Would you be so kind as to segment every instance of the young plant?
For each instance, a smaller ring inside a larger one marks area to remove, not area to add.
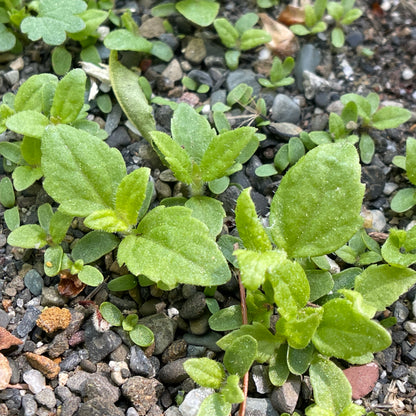
[[[142,275],[164,289],[173,289],[179,282],[210,286],[224,284],[230,277],[230,271],[212,235],[212,228],[218,230],[218,226],[210,227],[211,216],[202,207],[197,215],[210,223],[206,225],[193,215],[193,209],[186,206],[158,207],[146,214],[153,189],[148,183],[150,170],[146,168],[140,168],[126,175],[126,168],[121,153],[98,138],[71,126],[59,124],[47,126],[43,135],[41,146],[41,169],[44,175],[43,189],[60,205],[55,215],[65,218],[79,217],[85,218],[84,224],[93,230],[80,240],[69,256],[56,246],[59,239],[55,238],[49,225],[50,239],[43,225],[26,225],[13,230],[8,238],[9,243],[28,248],[40,248],[49,245],[53,252],[49,258],[45,254],[45,271],[52,270],[55,274],[62,270],[70,269],[78,274],[80,280],[84,271],[87,276],[86,284],[98,285],[102,280],[92,266],[84,266],[89,262],[94,262],[100,257],[118,246],[117,259],[120,265],[125,264],[134,275]],[[62,238],[63,223],[59,220],[59,237]],[[113,233],[118,233],[124,238],[120,241]]]
[[[190,187],[191,195],[203,195],[206,184],[215,181],[225,181],[228,176],[242,168],[240,157],[241,152],[247,147],[256,150],[259,141],[255,135],[255,129],[251,127],[243,127],[230,131],[226,131],[217,135],[206,119],[186,104],[181,103],[174,112],[171,125],[172,138],[164,132],[152,131],[151,135],[155,149],[161,156],[162,162],[172,170],[176,178]]]
[[[416,186],[416,139],[409,137],[406,142],[406,156],[395,156],[393,159],[393,164],[405,170],[408,179],[412,184]],[[399,190],[394,196],[391,202],[391,208],[397,212],[404,212],[416,205],[416,188],[411,187]]]
[[[246,289],[248,324],[242,326],[237,312],[229,308],[219,311],[210,318],[210,325],[217,329],[232,331],[216,342],[226,353],[234,350],[230,347],[241,338],[251,336],[256,340],[255,361],[269,363],[269,378],[274,385],[283,385],[290,373],[300,375],[308,371],[314,391],[315,404],[306,409],[306,416],[322,416],[360,415],[366,412],[363,408],[351,403],[351,387],[340,368],[331,360],[331,356],[354,364],[369,363],[373,358],[373,354],[390,346],[391,338],[385,328],[373,319],[376,311],[382,311],[416,282],[416,272],[401,263],[399,268],[394,265],[373,265],[364,270],[355,267],[332,277],[328,271],[316,269],[316,264],[325,267],[322,256],[340,249],[358,230],[362,223],[360,212],[364,189],[360,181],[360,167],[358,155],[353,145],[344,141],[321,145],[311,150],[292,167],[283,178],[271,203],[270,216],[270,228],[266,231],[258,219],[248,188],[238,198],[236,210],[236,225],[244,247],[235,251],[243,285]],[[272,333],[270,330],[270,317],[275,305],[280,316]],[[239,361],[240,355],[235,353],[234,360]],[[270,305],[266,312],[264,304]]]
[[[336,27],[331,31],[331,41],[332,45],[338,48],[342,47],[344,45],[345,39],[343,27],[345,25],[349,25],[359,18],[362,14],[361,10],[357,8],[353,8],[355,0],[342,0],[339,2],[329,1],[327,5],[327,10],[329,15],[334,19]]]
[[[18,29],[22,20],[29,15],[29,14],[22,0],[0,0],[0,53],[12,50],[14,52],[19,52],[22,48],[21,41],[20,43]]]
[[[278,57],[274,57],[272,67],[270,71],[270,79],[262,78],[258,80],[260,84],[264,87],[269,88],[276,88],[293,84],[294,82],[294,78],[289,76],[293,70],[295,63],[293,57],[286,57],[283,63]]]
[[[173,52],[169,45],[161,41],[154,41],[156,40],[149,41],[140,35],[140,29],[132,17],[130,10],[122,15],[121,19],[124,29],[119,29],[111,31],[104,40],[104,45],[109,49],[116,51],[121,51],[126,50],[151,54],[162,60],[167,62],[171,60],[173,56]]]
[[[227,19],[223,18],[216,19],[214,22],[214,26],[222,42],[227,48],[232,49],[225,53],[225,60],[228,67],[232,70],[237,69],[241,52],[252,49],[263,44],[271,41],[271,35],[262,29],[254,29],[253,27],[258,21],[259,17],[253,13],[247,13],[238,19],[233,26]]]
[[[188,90],[203,94],[208,92],[210,88],[209,85],[203,84],[199,85],[196,81],[189,77],[185,76],[184,76],[181,81],[183,86],[187,88]]]
[[[269,8],[278,5],[279,1],[277,0],[257,0],[257,6],[261,8]]]
[[[327,6],[327,0],[316,0],[313,6],[308,4],[304,7],[305,17],[305,24],[299,24],[291,25],[290,28],[296,35],[300,36],[304,36],[318,33],[323,32],[327,29],[327,24],[322,20]]]
[[[0,142],[0,153],[4,158],[6,171],[13,172],[12,176],[15,189],[19,191],[26,189],[42,176],[41,161],[41,144],[48,126],[63,124],[70,125],[81,131],[87,131],[98,136],[102,139],[106,138],[106,133],[100,129],[97,123],[86,120],[89,106],[84,104],[84,100],[86,77],[85,73],[80,69],[74,69],[58,82],[57,77],[51,74],[41,74],[30,77],[19,89],[16,95],[10,94],[3,96],[3,102],[0,106],[0,131],[10,130],[24,136],[21,142]]]
[[[154,16],[166,17],[178,12],[185,17],[185,18],[198,25],[204,27],[211,25],[218,13],[220,4],[212,0],[180,0],[180,1],[164,3],[152,8],[151,11]]]

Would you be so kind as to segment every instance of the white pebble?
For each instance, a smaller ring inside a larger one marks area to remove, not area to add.
[[[389,195],[390,195],[398,188],[398,184],[397,184],[393,182],[386,182],[383,191],[383,193],[388,196]]]
[[[406,321],[404,324],[404,328],[408,333],[412,335],[416,335],[416,322],[410,321]]]
[[[414,316],[416,316],[416,299],[415,299],[412,304],[412,311]]]
[[[43,390],[46,387],[45,378],[38,370],[32,370],[26,371],[23,375],[23,380],[27,383],[29,388],[32,393],[36,394]]]
[[[409,68],[405,68],[402,73],[402,76],[403,80],[409,80],[413,78],[414,74],[414,72]]]

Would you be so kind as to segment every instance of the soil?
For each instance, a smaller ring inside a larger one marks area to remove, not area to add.
[[[4,209],[0,206],[1,231],[0,240],[0,325],[23,341],[21,345],[4,350],[13,372],[11,386],[0,392],[0,415],[63,415],[106,414],[189,416],[196,414],[194,410],[178,409],[176,401],[198,388],[182,369],[184,357],[201,355],[222,358],[215,346],[215,335],[206,324],[208,316],[202,289],[191,285],[181,286],[169,293],[153,288],[140,288],[141,305],[136,304],[127,293],[121,298],[109,292],[105,284],[95,290],[88,288],[72,299],[60,296],[55,289],[60,277],[43,276],[43,250],[22,250],[7,245],[6,238],[9,233],[3,219]],[[331,82],[331,87],[307,98],[297,84],[273,92],[262,90],[269,112],[277,92],[292,98],[300,110],[300,116],[294,124],[308,132],[317,126],[325,128],[329,110],[336,107],[339,97],[346,93],[368,94],[376,91],[384,104],[400,105],[412,112],[412,119],[398,128],[373,133],[377,151],[370,164],[363,164],[363,181],[367,185],[362,214],[373,219],[373,225],[367,230],[383,240],[390,227],[404,229],[414,224],[414,209],[398,215],[389,208],[391,200],[397,190],[410,186],[402,170],[392,164],[393,156],[405,154],[406,138],[413,135],[416,128],[416,5],[413,0],[358,0],[356,4],[363,12],[363,16],[346,29],[346,45],[339,49],[329,48],[328,33],[299,39],[300,47],[310,43],[321,58],[315,74]],[[378,416],[416,415],[416,299],[416,286],[377,318],[397,317],[397,323],[391,329],[393,343],[387,350],[375,355],[378,372],[374,380],[374,367],[358,376],[367,387],[355,400]],[[179,79],[175,81],[161,75],[167,64],[156,59],[139,62],[136,54],[123,53],[123,63],[140,66],[151,84],[155,95],[203,106],[205,112],[213,94],[225,89],[229,73],[223,61],[224,50],[213,28],[197,29],[180,17],[171,17],[173,35],[164,36],[175,49],[175,57],[181,64],[182,76],[196,69],[211,78],[213,86],[208,93],[200,94],[184,89]],[[163,197],[174,195],[179,186],[160,177],[164,168],[148,150],[144,141],[126,126],[126,118],[115,104],[110,114],[105,114],[91,101],[91,116],[111,133],[107,143],[121,150],[129,170],[139,166],[151,166],[158,192],[155,206]],[[281,390],[270,386],[262,366],[256,366],[251,373],[247,415],[273,415],[296,410],[301,416],[312,400],[308,377],[291,380]],[[87,307],[90,301],[100,304],[105,299],[131,311],[136,311],[169,338],[163,351],[142,350],[132,345],[122,331],[113,328],[100,334],[91,323],[92,309]],[[51,71],[51,48],[40,42],[26,44],[22,55],[0,55],[0,93],[13,92],[31,75]],[[244,167],[244,177],[234,177],[235,181],[247,181],[257,193],[256,205],[261,216],[267,218],[270,201],[281,177],[258,179],[253,170],[262,163],[271,163],[276,151],[288,140],[267,127],[261,130],[266,136],[255,155]],[[70,308],[72,319],[70,329],[49,334],[34,323],[45,306]],[[37,206],[50,200],[38,183],[16,195],[23,223],[35,223]],[[267,70],[267,61],[260,61],[263,47],[242,54],[239,68],[254,72]],[[223,1],[219,13],[233,21],[248,11],[256,11],[254,3]],[[215,295],[222,308],[239,302],[238,287],[235,279],[219,289]],[[150,16],[150,8],[154,2],[117,2],[117,9],[129,7],[138,23],[144,23]],[[48,362],[35,363],[27,353],[49,357],[61,365],[53,377],[34,382],[31,378],[40,376],[33,369],[48,373]],[[187,50],[187,42],[194,36],[204,39],[207,51],[198,64]],[[233,232],[234,223],[232,214],[236,195],[229,191],[220,197],[229,215],[225,222],[225,232]],[[167,107],[153,105],[159,130],[169,131],[172,111]],[[123,274],[110,253],[98,265],[107,277]],[[35,295],[27,286],[27,275],[35,272],[43,278],[41,293]],[[82,237],[86,230],[81,220],[70,228],[69,241]],[[264,12],[275,19],[286,4],[282,3]],[[363,47],[374,51],[373,57],[364,56]],[[194,308],[186,318],[182,317],[184,308]],[[70,45],[76,57],[78,44]],[[0,137],[0,141],[9,139],[5,132]]]

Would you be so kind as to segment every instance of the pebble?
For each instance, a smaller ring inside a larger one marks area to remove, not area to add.
[[[122,113],[122,109],[118,103],[116,103],[112,108],[111,112],[107,115],[105,126],[104,129],[110,137],[113,132],[118,126],[120,122]]]
[[[359,399],[365,396],[372,391],[379,377],[379,369],[377,363],[369,363],[369,364],[358,366],[353,366],[343,371],[350,383],[352,388],[352,398],[355,400]]]
[[[237,69],[237,70],[230,72],[225,81],[225,85],[228,91],[230,91],[238,85],[243,83],[253,88],[253,96],[257,96],[261,91],[261,87],[257,80],[255,73],[253,71],[246,69]]]
[[[60,416],[73,416],[78,410],[80,406],[81,400],[81,398],[77,396],[71,396],[71,397],[64,401],[62,405]]]
[[[404,304],[399,301],[394,302],[393,311],[393,316],[397,318],[397,323],[400,324],[404,323],[409,315],[409,310]]]
[[[200,85],[203,84],[208,85],[210,88],[213,87],[213,81],[209,74],[207,72],[194,69],[196,70],[192,70],[186,75]]]
[[[88,378],[90,374],[84,371],[80,370],[81,371],[77,371],[72,375],[68,378],[66,385],[71,391],[72,392],[76,394],[80,394],[85,390],[85,386]]]
[[[184,368],[183,364],[188,358],[182,358],[171,362],[167,364],[160,369],[158,377],[162,383],[171,384],[178,384],[185,380],[185,379],[189,377]]]
[[[91,321],[89,321],[85,329],[85,346],[89,353],[89,359],[93,362],[100,362],[108,355],[118,347],[119,347],[122,342],[121,337],[111,330],[101,333],[96,331]]]
[[[412,335],[416,335],[416,322],[412,321],[406,321],[404,324],[404,328],[408,333]]]
[[[25,274],[24,281],[25,285],[35,297],[41,295],[44,284],[43,278],[41,276],[35,269],[31,269]]]
[[[37,411],[38,407],[33,395],[29,394],[26,394],[22,399],[23,416],[35,416],[35,415]],[[6,415],[9,414],[7,411]]]
[[[66,304],[67,300],[64,296],[60,295],[57,288],[53,286],[49,287],[43,287],[42,291],[41,300],[41,305],[44,306],[53,306],[62,307]]]
[[[164,70],[163,69],[162,76],[163,76],[174,82],[178,81],[182,79],[183,75],[182,69],[178,60],[177,59],[173,59]]]
[[[111,376],[110,374],[111,379],[116,385],[121,386],[128,378],[131,374],[129,369],[127,363],[123,361],[121,362],[111,361],[110,360],[109,365],[111,369]]]
[[[202,387],[195,389],[191,390],[185,397],[183,401],[179,406],[180,414],[188,416],[196,416],[203,400],[207,397],[214,393],[214,389]]]
[[[10,86],[12,86],[16,84],[19,81],[20,75],[18,70],[13,70],[6,72],[3,76],[4,78]]]
[[[304,76],[303,78],[304,71],[308,71],[314,73],[316,68],[319,64],[321,59],[321,53],[316,47],[311,44],[305,44],[300,50],[295,60],[295,67],[293,72],[296,80],[296,84],[299,91],[303,91],[303,84]]]
[[[126,128],[122,126],[119,126],[113,131],[106,141],[108,145],[108,146],[120,149],[130,144],[131,140]]]
[[[32,306],[28,306],[28,307],[22,319],[18,325],[16,329],[16,333],[18,337],[23,338],[29,334],[36,325],[36,321],[40,313],[40,311],[36,308]]]
[[[60,363],[60,367],[62,371],[68,371],[68,372],[73,370],[79,365],[81,361],[81,357],[79,355],[77,351],[71,351],[67,357],[63,360]]]
[[[148,39],[157,38],[166,32],[165,28],[163,24],[164,20],[160,17],[152,17],[142,22],[139,29],[140,35]]]
[[[340,63],[340,65],[346,78],[350,78],[354,73],[354,70],[346,59],[343,59]]]
[[[393,378],[398,379],[405,377],[408,373],[408,370],[406,365],[398,365],[392,372],[392,374]]]
[[[227,91],[223,89],[219,89],[219,90],[212,92],[211,96],[210,97],[210,103],[211,107],[218,102],[225,104],[226,102]]]
[[[177,360],[177,359],[185,357],[187,353],[187,345],[186,341],[182,339],[178,339],[173,342],[163,353],[161,359],[164,364]]]
[[[184,334],[183,339],[189,344],[206,347],[212,351],[217,352],[222,351],[220,347],[215,343],[222,337],[220,334],[213,332],[208,333],[208,334],[200,336],[194,335],[187,333]]]
[[[136,345],[133,345],[130,350],[130,357],[129,366],[133,374],[134,374],[150,378],[155,377],[156,373],[155,369],[151,362],[140,347]]]
[[[279,416],[275,409],[273,407],[270,399],[262,398],[252,398],[248,397],[246,403],[246,411],[245,416]]]
[[[353,48],[355,48],[363,43],[364,39],[364,34],[363,36],[362,32],[358,31],[353,31],[349,32],[345,39],[346,43]]]
[[[257,393],[262,394],[266,394],[271,392],[273,387],[268,376],[268,371],[266,367],[262,365],[254,365],[251,370],[250,374],[255,385]]]
[[[409,68],[405,68],[402,72],[402,76],[403,80],[407,80],[405,81],[411,80],[414,76],[414,72]]]
[[[162,354],[165,349],[173,342],[176,329],[176,323],[163,313],[159,313],[140,319],[139,323],[144,325],[153,331],[155,338],[155,346],[154,355]]]
[[[46,385],[45,378],[40,371],[32,369],[27,371],[23,373],[23,379],[25,383],[27,383],[29,388],[31,392],[35,394],[38,393],[43,389],[44,389]]]
[[[164,389],[163,385],[155,379],[148,379],[140,376],[136,376],[131,378],[121,386],[123,395],[128,398],[136,409],[139,415],[142,416],[146,415],[150,408],[157,403],[158,398]]]
[[[273,406],[277,411],[282,413],[286,412],[292,414],[294,411],[299,398],[300,391],[301,387],[301,383],[300,378],[291,376],[282,386],[274,389],[271,395],[271,402]]]
[[[25,355],[27,360],[32,367],[38,370],[43,374],[49,379],[55,378],[60,372],[60,368],[58,364],[50,359],[44,356],[35,353],[27,352]]]
[[[63,354],[65,351],[69,349],[69,344],[67,336],[65,332],[62,332],[57,334],[49,345],[48,352],[49,357],[52,358],[56,358]]]
[[[56,400],[55,395],[52,389],[48,388],[45,388],[35,395],[35,400],[41,405],[45,406],[50,409],[54,408],[56,404]]]
[[[81,404],[78,415],[81,416],[124,416],[124,412],[120,409],[115,406],[112,402],[102,397],[98,397]]]
[[[181,412],[178,407],[174,406],[172,406],[165,410],[164,416],[183,416],[184,414],[184,413]],[[185,413],[188,415],[190,415],[189,413]]]
[[[47,333],[49,334],[54,332],[60,329],[65,329],[69,326],[71,319],[71,314],[69,310],[65,308],[51,307],[43,310],[36,321],[36,325]]]
[[[96,398],[104,397],[110,402],[114,403],[118,400],[120,396],[120,392],[119,388],[113,385],[107,378],[102,375],[98,374],[92,374],[87,378],[84,389],[83,394],[89,400]]]
[[[367,199],[372,201],[378,199],[382,194],[384,189],[386,176],[383,171],[379,166],[373,165],[363,166],[362,171],[362,175],[363,181],[367,184],[366,189],[365,195]]]
[[[299,121],[301,113],[300,107],[294,100],[287,96],[283,94],[277,94],[273,102],[271,110],[271,119],[276,122],[285,122],[295,124]]]
[[[203,335],[208,332],[209,328],[209,324],[208,320],[211,315],[208,311],[208,313],[206,313],[202,316],[196,319],[193,319],[189,321],[189,329],[192,334],[197,335]]]
[[[198,65],[203,61],[207,54],[206,48],[203,39],[199,38],[191,38],[184,52],[184,56],[186,60],[193,64]]]
[[[204,292],[197,291],[187,299],[182,306],[179,312],[180,316],[184,319],[195,319],[200,317],[203,315],[206,308],[206,298]]]

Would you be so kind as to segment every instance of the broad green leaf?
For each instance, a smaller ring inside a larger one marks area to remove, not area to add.
[[[283,337],[278,335],[274,335],[263,325],[257,322],[254,322],[250,325],[244,325],[240,327],[241,328],[226,335],[217,341],[217,345],[222,349],[226,351],[228,349],[235,339],[245,335],[251,335],[257,342],[257,355],[255,360],[260,363],[263,363],[269,360],[274,354],[276,349],[280,343],[284,341]]]
[[[289,369],[291,373],[298,375],[304,374],[307,370],[315,354],[315,349],[312,343],[309,343],[305,348],[301,349],[295,349],[291,347],[288,347],[287,356],[287,364]]]
[[[92,266],[86,265],[87,266],[83,266],[82,270],[78,273],[78,277],[80,281],[90,286],[94,286],[94,287],[99,285],[103,282],[104,278],[101,272],[96,268]]]
[[[154,342],[154,335],[152,331],[146,326],[141,324],[134,325],[134,329],[129,332],[129,335],[132,341],[136,344],[142,347],[147,347],[153,344]]]
[[[250,188],[246,188],[240,195],[237,200],[237,203],[235,211],[235,219],[240,238],[242,239],[245,247],[249,250],[264,252],[272,250],[272,246],[268,236],[264,228],[261,224],[257,216],[255,206],[250,196]]]
[[[317,19],[317,20],[321,20],[325,12],[327,5],[327,0],[316,0],[314,3],[313,7],[315,15]]]
[[[255,13],[246,13],[240,17],[236,22],[235,27],[239,34],[242,35],[246,30],[250,29],[258,22],[259,18],[259,16]]]
[[[275,243],[293,257],[318,256],[332,252],[345,244],[361,225],[362,219],[359,214],[361,209],[364,187],[360,182],[360,166],[357,153],[353,145],[341,142],[322,145],[311,150],[293,166],[283,178],[273,199],[270,213],[271,233]]]
[[[415,248],[412,243],[411,247],[406,247],[407,234],[405,230],[390,229],[389,237],[388,238],[382,247],[381,252],[383,257],[386,262],[393,266],[400,267],[407,267],[416,262],[416,254],[411,252]]]
[[[230,374],[236,374],[242,378],[246,372],[248,372],[255,359],[257,355],[257,341],[252,336],[248,335],[243,335],[243,336],[236,338],[227,349],[224,356],[223,361],[225,367]]]
[[[80,57],[82,61],[87,62],[89,62],[98,65],[101,63],[101,58],[97,49],[94,45],[91,45],[83,49],[80,53]]]
[[[359,144],[360,154],[362,162],[367,164],[371,163],[371,161],[374,155],[375,151],[375,145],[374,141],[371,137],[371,136],[365,133],[362,133],[360,139]]]
[[[47,245],[47,235],[45,231],[39,225],[33,224],[27,224],[29,225],[24,225],[12,231],[8,237],[7,241],[9,245],[14,246],[25,248],[32,248],[39,249]]]
[[[41,162],[41,140],[33,137],[28,136],[24,136],[21,145],[21,153],[24,159],[27,163],[33,167],[36,166],[40,166]],[[26,113],[24,112],[19,114]]]
[[[126,173],[124,161],[118,149],[111,148],[99,139],[87,133],[66,125],[59,125],[48,128],[42,140],[42,168],[45,176],[44,185],[45,190],[61,205],[60,210],[75,216],[86,216],[96,210],[112,208],[117,187]]]
[[[249,127],[240,127],[240,128],[222,133],[214,137],[209,144],[200,163],[200,167],[202,174],[202,179],[207,182],[208,182],[221,177],[225,175],[227,171],[233,164],[241,151],[250,141],[254,135],[256,129]]]
[[[248,104],[252,97],[253,92],[253,88],[247,85],[247,84],[242,83],[240,84],[239,84],[228,93],[227,98],[227,105],[232,107],[234,104],[238,104],[242,106]]]
[[[230,272],[226,261],[213,240],[210,236],[208,228],[201,222],[191,216],[192,211],[185,207],[167,207],[159,206],[148,213],[140,223],[137,229],[137,235],[130,235],[121,242],[118,252],[118,260],[120,264],[125,263],[131,272],[136,275],[142,274],[154,282],[161,282],[165,287],[173,288],[179,283],[197,284],[203,286],[210,286],[224,284],[230,277]]]
[[[349,403],[351,404],[347,405],[339,415],[340,416],[362,416],[366,412],[364,408],[354,403]],[[371,412],[367,415],[371,416]]]
[[[125,274],[127,275],[120,276],[108,282],[107,286],[110,291],[124,291],[132,289],[136,287],[138,283],[137,278],[137,277],[130,274]]]
[[[0,203],[6,208],[11,208],[14,206],[15,202],[15,196],[13,186],[11,180],[7,177],[3,177],[0,182]]]
[[[185,149],[192,161],[200,163],[207,149],[215,134],[206,118],[197,113],[189,104],[181,103],[174,112],[171,125],[172,136],[175,142]]]
[[[365,301],[361,293],[355,290],[344,289],[340,289],[338,292],[343,295],[344,298],[351,302],[354,308],[364,316],[370,319],[376,314],[377,308],[371,304]]]
[[[49,233],[51,237],[54,244],[60,244],[64,239],[69,227],[71,224],[73,217],[59,210],[57,210],[52,216],[50,220],[49,227]]]
[[[159,152],[163,154],[164,159],[168,166],[173,172],[176,178],[184,183],[189,184],[192,182],[192,163],[189,155],[185,149],[178,143],[165,133],[156,131],[149,133],[154,145]]]
[[[289,164],[295,164],[305,153],[305,148],[300,138],[296,137],[292,137],[289,141],[288,146],[288,156]]]
[[[122,312],[118,309],[118,307],[113,304],[109,302],[104,302],[100,304],[99,310],[104,319],[113,326],[121,326],[122,320],[123,320],[123,316]]]
[[[336,415],[339,415],[351,402],[352,389],[348,380],[340,368],[328,359],[317,357],[311,364],[309,371],[311,383],[314,391],[314,398],[317,405],[332,412]]]
[[[341,102],[346,106],[348,102],[352,101],[356,103],[358,112],[358,115],[364,118],[369,118],[372,112],[372,108],[370,102],[365,98],[357,94],[349,93],[350,94],[345,94],[340,97]]]
[[[31,110],[27,110],[16,113],[10,116],[6,120],[6,124],[7,128],[15,132],[23,135],[27,135],[36,138],[41,138],[44,133],[45,129],[49,124],[49,119],[42,114],[36,111]]]
[[[306,416],[337,416],[335,413],[325,408],[323,408],[317,405],[313,404],[313,405],[308,406],[305,411]]]
[[[246,31],[241,35],[240,44],[240,49],[244,51],[251,49],[269,42],[273,39],[270,34],[264,30],[260,29],[250,29]]]
[[[49,45],[60,45],[66,40],[66,32],[73,33],[81,31],[85,28],[85,24],[83,20],[75,15],[82,12],[87,8],[87,4],[81,0],[39,0],[39,6],[38,15],[26,17],[21,23],[20,27],[22,32],[27,34],[30,40],[35,41],[41,38]]]
[[[214,393],[204,399],[198,411],[197,416],[204,416],[208,415],[213,416],[229,416],[232,409],[231,403],[225,401],[225,399],[223,395],[219,393]]]
[[[275,175],[279,173],[276,169],[274,165],[275,164],[264,164],[256,168],[255,172],[256,176],[261,177],[267,177]]]
[[[337,48],[341,48],[343,46],[345,42],[345,38],[344,33],[342,29],[338,27],[336,27],[332,30],[331,35],[331,44]]]
[[[270,319],[273,313],[273,307],[270,306],[273,304],[273,290],[266,280],[265,285],[266,289],[263,288],[267,295],[267,296],[260,290],[250,290],[246,292],[246,300],[248,319],[249,322],[255,321],[263,324],[268,327],[270,326]]]
[[[238,247],[242,247],[243,244],[240,238],[227,234],[223,234],[225,235],[221,235],[217,241],[219,247],[224,256],[234,267],[238,267],[238,263],[236,258],[233,254],[235,247],[236,243]]]
[[[307,307],[298,311],[298,315],[286,319],[285,317],[281,316],[276,325],[276,333],[285,337],[290,347],[298,349],[302,349],[307,347],[315,333],[322,319],[323,313],[323,308],[315,308]]]
[[[58,80],[56,76],[51,74],[39,74],[31,77],[21,85],[16,95],[14,103],[14,107],[17,112],[32,110],[40,112],[47,116],[51,107],[56,85],[58,84]]]
[[[8,28],[2,23],[0,23],[0,53],[5,52],[10,50],[15,46],[16,42],[16,38],[12,31],[8,30]]]
[[[266,271],[266,278],[272,285],[274,292],[274,300],[279,310],[279,314],[289,319],[290,318],[295,317],[300,310],[302,308],[307,304],[310,294],[309,284],[304,270],[299,263],[287,260],[278,265],[274,265]]]
[[[272,384],[276,386],[282,386],[286,381],[289,375],[290,371],[288,367],[287,360],[288,346],[285,342],[285,344],[280,345],[280,346],[274,355],[270,358],[269,373],[269,378]]]
[[[310,292],[309,301],[313,302],[325,295],[329,293],[333,289],[334,283],[332,276],[328,271],[318,270],[306,270],[306,276],[308,280],[310,288]]]
[[[389,333],[377,323],[365,317],[353,307],[352,303],[345,299],[336,298],[329,301],[323,306],[324,314],[319,327],[315,333],[312,340],[315,346],[320,353],[328,356],[332,356],[346,360],[352,359],[370,353],[380,351],[390,346],[391,340]]]
[[[242,281],[245,287],[250,290],[254,290],[260,287],[264,283],[268,271],[277,270],[287,262],[286,255],[283,251],[276,250],[265,252],[261,252],[239,249],[234,252],[234,254],[237,258],[241,274]]]
[[[156,130],[155,123],[152,113],[152,108],[148,103],[146,98],[138,82],[139,76],[122,65],[117,59],[117,51],[112,51],[110,55],[109,64],[110,78],[113,91],[119,103],[127,117],[147,141],[151,142],[150,132]]]
[[[210,191],[214,194],[218,195],[222,193],[226,190],[230,183],[230,180],[228,176],[223,176],[223,177],[216,179],[212,181],[208,182],[208,187]]]
[[[186,201],[185,207],[192,209],[192,216],[203,222],[208,228],[211,236],[214,240],[221,231],[223,226],[223,220],[226,215],[221,202],[217,200],[210,197],[202,196],[195,196]]]
[[[204,387],[212,388],[217,389],[221,387],[221,385],[225,378],[225,372],[223,366],[219,363],[211,359],[203,357],[205,358],[191,358],[184,362],[183,366],[185,370],[192,379],[200,385]]]
[[[103,113],[110,113],[112,109],[112,104],[110,96],[107,94],[102,94],[97,97],[96,101],[99,108]]]
[[[319,22],[311,28],[311,33],[314,34],[321,32],[324,32],[327,28],[327,24],[325,22],[321,21]]]
[[[15,206],[15,207],[8,209],[7,208],[4,212],[4,220],[9,230],[12,231],[18,228],[20,224],[20,217],[18,207]]]
[[[166,43],[161,41],[151,40],[152,48],[150,52],[153,56],[155,56],[161,60],[168,62],[172,59],[174,55],[173,51],[170,46]],[[203,91],[199,91],[197,92],[201,92]]]
[[[139,211],[146,197],[146,190],[151,169],[143,167],[135,170],[128,175],[124,177],[117,188],[115,204],[115,208],[117,212],[123,220],[128,226],[132,226],[136,224]]]
[[[52,65],[54,72],[58,75],[64,75],[70,70],[72,61],[72,56],[70,52],[68,52],[64,46],[59,46],[54,48],[51,55],[52,61]]]
[[[344,138],[346,134],[346,132],[344,124],[344,120],[338,114],[334,113],[330,113],[329,120],[329,130],[335,141]]]
[[[346,25],[348,25],[352,23],[360,17],[363,13],[362,11],[356,8],[355,8],[348,11],[341,20],[341,24]]]
[[[79,14],[79,15],[85,23],[85,28],[82,30],[69,36],[73,39],[79,41],[87,40],[89,36],[94,36],[98,37],[98,34],[96,32],[97,28],[105,21],[108,16],[108,11],[100,10],[95,8],[91,8],[87,10]]]
[[[413,137],[408,137],[406,143],[406,150],[405,167],[407,176],[409,180],[412,184],[416,185],[416,141]]]
[[[21,191],[28,188],[30,186],[37,180],[41,178],[43,174],[41,168],[33,168],[30,166],[19,166],[14,169],[12,176],[14,186],[17,191]]]
[[[239,64],[239,58],[241,54],[242,53],[238,50],[227,50],[224,55],[226,64],[229,69],[233,71],[237,69]]]
[[[60,80],[56,88],[52,106],[50,111],[51,117],[51,121],[55,124],[61,123],[64,124],[68,124],[76,120],[84,104],[84,99],[86,79],[86,73],[81,69],[75,69],[71,71]]]
[[[61,246],[55,246],[53,247],[48,247],[45,252],[44,257],[44,270],[46,275],[52,277],[57,275],[61,271],[61,267],[63,256],[63,250]]]
[[[157,16],[166,17],[176,12],[175,4],[173,3],[164,3],[154,7],[151,9],[151,13],[153,16]]]
[[[180,0],[176,5],[176,9],[187,19],[200,26],[204,27],[208,26],[213,22],[215,18],[218,13],[219,7],[219,3],[211,0]]]
[[[341,117],[345,125],[347,125],[351,120],[355,123],[357,122],[358,116],[357,104],[355,102],[351,101],[346,104],[345,104],[343,109],[341,113]],[[332,115],[333,113],[329,114]],[[351,128],[348,129],[351,130]]]
[[[228,48],[232,48],[236,46],[239,37],[239,33],[235,27],[225,18],[219,18],[214,21],[214,26],[224,46]]]
[[[79,240],[72,250],[71,254],[74,260],[82,259],[85,264],[91,263],[97,260],[117,247],[120,241],[118,237],[113,234],[100,231],[91,231]]]
[[[294,24],[296,25],[292,25],[288,28],[296,35],[301,36],[305,36],[310,34],[311,32],[308,28],[303,25],[299,24]]]
[[[104,45],[109,49],[118,51],[119,50],[127,50],[139,52],[143,52],[150,53],[152,47],[152,43],[143,37],[135,34],[125,29],[119,29],[110,32],[106,37],[104,41]]]
[[[37,210],[38,221],[40,226],[48,233],[49,233],[49,228],[50,222],[54,212],[50,204],[49,203],[45,203],[41,205],[40,205]]]
[[[390,205],[392,210],[398,212],[404,212],[416,205],[416,188],[407,188],[403,189],[400,189],[394,196],[391,201]]]
[[[227,378],[226,385],[221,388],[221,392],[226,402],[231,403],[240,403],[244,401],[244,395],[242,391],[239,386],[240,380],[240,376],[231,374]]]
[[[327,10],[328,12],[336,21],[340,20],[343,15],[344,11],[344,9],[341,3],[330,1],[327,5]]]
[[[379,311],[384,311],[386,307],[390,305],[397,300],[399,296],[407,291],[412,285],[416,283],[416,272],[408,268],[400,268],[387,265],[372,265],[363,271],[355,280],[355,290],[361,293],[365,301],[371,304]]]

